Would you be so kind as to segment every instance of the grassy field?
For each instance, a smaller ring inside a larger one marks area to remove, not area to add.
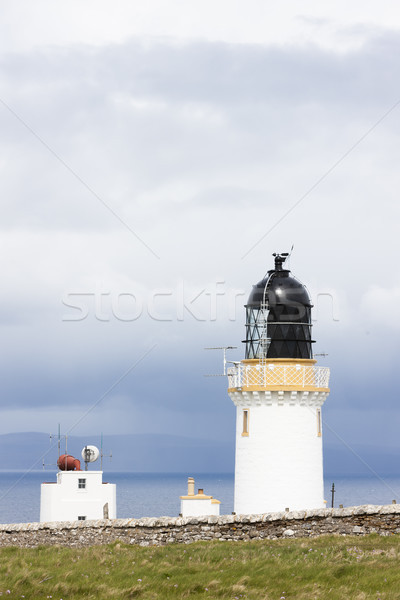
[[[41,547],[37,549],[0,548],[0,596],[7,598],[70,600],[80,599],[113,600],[129,598],[151,599],[216,598],[235,600],[310,600],[317,599],[340,600],[379,600],[400,599],[400,536],[382,537],[372,535],[365,537],[323,537],[310,539],[246,542],[203,542],[189,545],[143,548],[116,543],[107,546],[78,549]]]

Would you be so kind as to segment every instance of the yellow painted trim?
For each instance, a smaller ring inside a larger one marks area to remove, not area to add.
[[[272,386],[243,386],[240,388],[228,388],[228,393],[231,393],[239,391],[296,391],[300,392],[305,391],[322,392],[329,393],[331,388],[319,388],[311,386],[304,386],[304,387],[296,385],[291,386],[289,385],[283,386],[276,385]]]
[[[312,365],[317,363],[316,359],[295,359],[284,358],[280,359],[268,359],[264,360],[263,364],[269,364],[286,365],[284,364],[293,365],[299,364],[304,365]],[[240,362],[246,365],[256,365],[261,364],[261,359],[245,359]]]
[[[322,437],[322,433],[320,432],[318,432],[317,436],[320,437]]]
[[[221,502],[215,499],[212,499],[211,502],[211,504],[221,504]]]
[[[208,496],[204,494],[195,494],[197,495],[185,496],[180,496],[180,499],[186,499],[184,500],[190,499],[195,500],[193,499],[200,500],[209,500],[214,498],[212,496]]]
[[[243,437],[249,437],[249,433],[248,432],[244,432],[240,435]]]

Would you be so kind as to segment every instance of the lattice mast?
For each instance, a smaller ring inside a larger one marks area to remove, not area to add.
[[[259,324],[260,340],[260,361],[262,365],[266,364],[267,355],[271,339],[268,335],[268,314],[269,310],[268,297],[268,287],[271,280],[271,273],[267,278],[264,288],[263,297],[262,301],[258,315],[257,320]]]

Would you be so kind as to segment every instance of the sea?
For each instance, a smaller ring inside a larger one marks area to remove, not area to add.
[[[168,516],[178,516],[180,509],[179,496],[187,494],[187,474],[128,473],[130,472],[110,473],[105,472],[102,480],[117,484],[117,518],[132,518]],[[42,482],[56,481],[56,472],[32,471],[28,473],[17,471],[0,471],[0,524],[39,522],[40,504],[40,486]],[[325,498],[329,507],[332,503],[332,484],[334,484],[333,502],[335,507],[344,506],[355,506],[365,504],[391,504],[393,500],[400,502],[400,476],[372,477],[331,477],[325,479]],[[221,501],[221,514],[231,514],[233,510],[234,480],[233,474],[191,474],[196,480],[196,487],[202,487],[206,493]]]

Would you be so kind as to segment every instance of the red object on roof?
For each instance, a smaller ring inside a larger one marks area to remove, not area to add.
[[[73,455],[63,454],[58,458],[57,465],[58,466],[60,470],[67,471],[71,471],[75,470],[77,471],[81,471],[80,465],[80,461],[72,456]]]

